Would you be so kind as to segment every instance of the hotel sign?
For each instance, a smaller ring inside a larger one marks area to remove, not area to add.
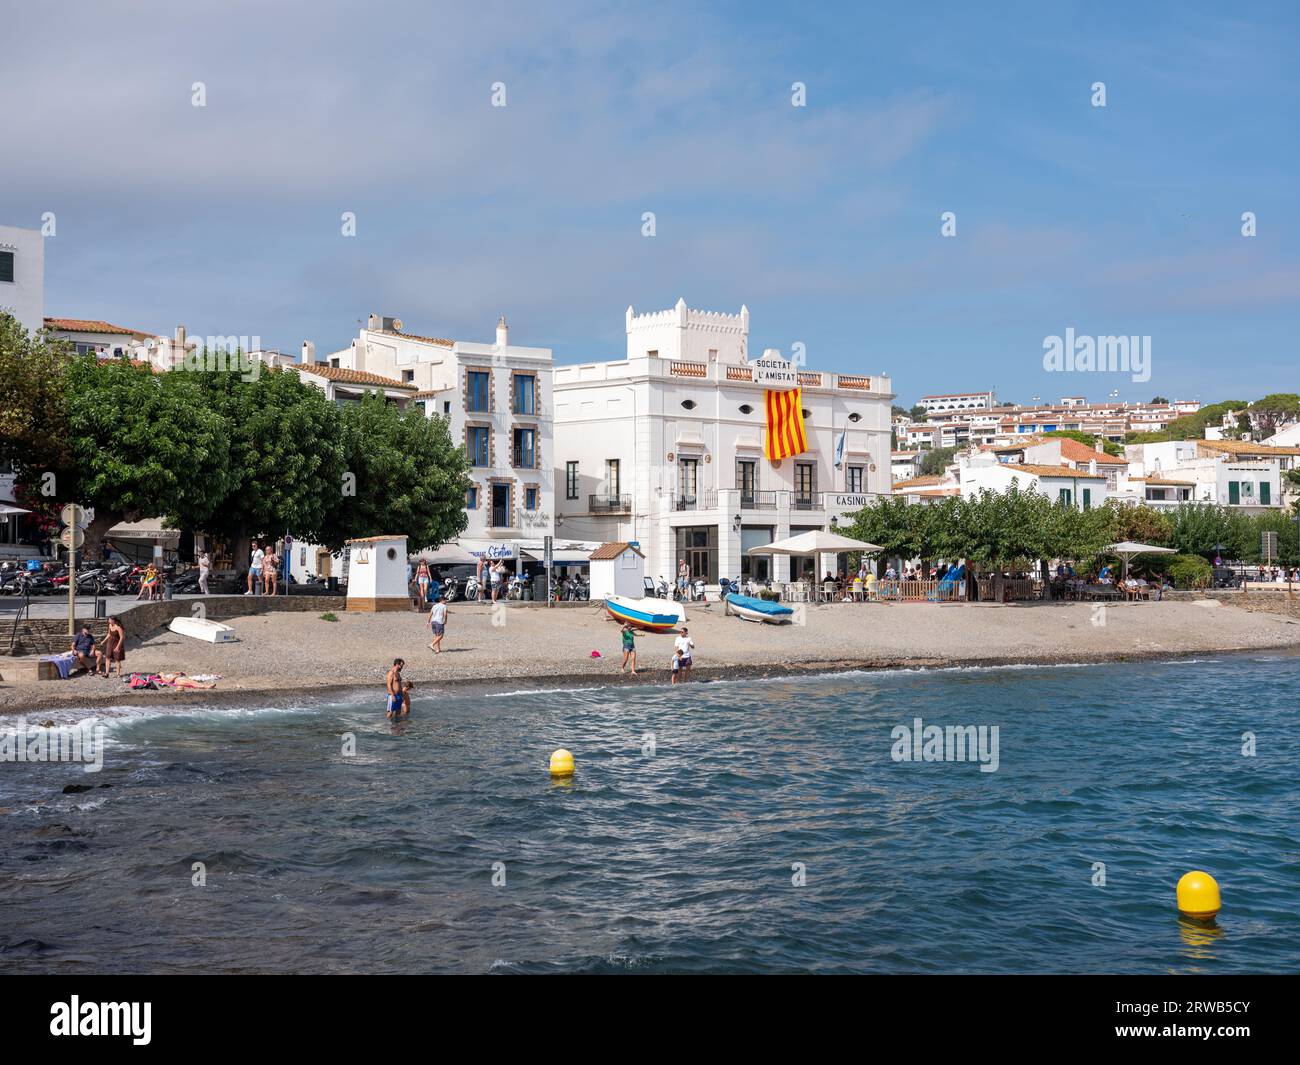
[[[871,496],[867,494],[855,494],[828,494],[827,498],[831,508],[848,510],[861,508],[867,506],[871,503]]]
[[[793,363],[778,359],[760,359],[751,363],[753,370],[753,381],[758,384],[773,385],[785,385],[793,387],[798,385],[798,369]]]

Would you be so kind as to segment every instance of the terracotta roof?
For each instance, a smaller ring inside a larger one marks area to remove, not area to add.
[[[445,347],[453,347],[455,342],[451,339],[430,337],[401,332],[394,330],[372,330],[378,332],[388,335],[420,342],[429,343]]]
[[[1129,480],[1144,483],[1148,485],[1189,486],[1194,486],[1197,482],[1189,480],[1182,480],[1169,478],[1155,477],[1136,477]]]
[[[1227,454],[1256,455],[1264,457],[1278,457],[1286,455],[1300,455],[1300,447],[1282,447],[1262,444],[1257,442],[1222,440],[1218,441],[1204,440],[1190,441],[1205,449]]]
[[[1068,466],[1047,465],[1026,463],[1007,463],[999,464],[1000,468],[1009,469],[1013,471],[1023,471],[1037,477],[1055,477],[1073,479],[1093,479],[1104,480],[1105,476],[1101,474],[1091,474],[1085,470],[1078,470]]]
[[[379,387],[405,390],[414,392],[418,389],[414,384],[406,383],[372,373],[345,368],[335,368],[326,363],[295,363],[290,368],[337,382],[364,385],[371,385]]]
[[[1096,461],[1099,465],[1128,466],[1128,461],[1122,458],[1106,454],[1070,438],[1066,437],[1056,438],[1049,437],[1041,442],[1046,444],[1052,440],[1060,440],[1062,458],[1071,462],[1085,462]]]
[[[45,328],[56,331],[116,334],[132,336],[152,336],[152,334],[119,326],[100,320],[88,320],[68,318],[59,318],[45,317],[44,322]]]
[[[643,553],[639,549],[628,542],[609,542],[603,544],[589,556],[589,560],[607,560],[616,559],[629,549],[644,557]]]
[[[939,475],[928,475],[917,477],[894,483],[893,487],[895,491],[904,487],[931,487],[936,486],[942,482],[944,478]]]

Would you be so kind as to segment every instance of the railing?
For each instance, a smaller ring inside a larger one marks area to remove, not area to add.
[[[694,362],[671,361],[669,365],[670,375],[679,376],[701,378],[707,377],[708,363]]]
[[[798,382],[801,387],[820,387],[822,383],[822,374],[819,372],[798,372]]]
[[[964,600],[966,583],[964,578],[956,581],[924,580],[892,580],[884,579],[874,582],[873,593],[875,598],[884,601],[909,602],[931,601],[946,602]]]
[[[689,496],[678,496],[674,501],[674,505],[673,509],[677,511],[697,510],[697,498],[694,494]]]
[[[753,381],[753,370],[749,367],[728,365],[726,368],[726,379],[729,381]]]
[[[630,495],[590,494],[589,499],[589,511],[593,513],[624,513],[629,512],[631,508]]]
[[[741,509],[756,510],[775,510],[777,505],[777,493],[773,491],[754,491],[750,493],[741,492],[740,499]]]
[[[512,464],[513,468],[522,469],[534,469],[539,468],[537,451],[527,456],[532,460],[526,463],[523,460],[526,456],[522,450],[517,448],[512,451]]]
[[[1025,601],[1039,598],[1039,585],[1031,579],[1019,578],[1002,578],[1003,601]],[[981,600],[992,600],[994,596],[994,578],[990,576],[978,578],[979,592]]]
[[[847,389],[870,390],[870,378],[865,376],[851,375],[844,375],[842,374],[837,376],[837,383],[838,387]]]
[[[11,656],[15,645],[19,626],[24,617],[30,618],[30,611],[31,597],[29,588],[25,586],[22,600],[16,610],[10,635],[8,651]]]
[[[819,510],[823,509],[823,494],[814,492],[810,493],[796,491],[791,497],[791,509],[804,511]]]

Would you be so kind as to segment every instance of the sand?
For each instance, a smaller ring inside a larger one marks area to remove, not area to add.
[[[639,677],[619,676],[620,630],[597,606],[559,607],[452,605],[442,655],[428,650],[429,631],[421,613],[342,614],[332,623],[313,614],[279,613],[233,619],[239,642],[214,646],[166,631],[128,643],[128,670],[221,674],[216,692],[131,692],[121,680],[81,676],[62,681],[13,681],[15,661],[0,658],[0,714],[25,714],[44,708],[183,701],[266,701],[280,690],[308,693],[370,686],[380,693],[385,672],[395,656],[406,658],[407,676],[418,685],[476,684],[496,690],[568,683],[667,683],[672,637],[641,633],[637,638]],[[723,616],[721,606],[691,607],[689,631],[697,646],[694,680],[869,668],[1103,661],[1233,651],[1300,650],[1300,618],[1240,609],[1213,601],[1183,601],[1097,606],[1087,603],[967,604],[831,604],[805,607],[799,624],[777,627]]]

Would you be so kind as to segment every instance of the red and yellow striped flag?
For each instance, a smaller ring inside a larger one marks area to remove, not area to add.
[[[778,392],[769,390],[765,392],[767,416],[767,433],[765,447],[766,458],[773,461],[805,452],[807,445],[801,402],[801,388],[790,391]]]

